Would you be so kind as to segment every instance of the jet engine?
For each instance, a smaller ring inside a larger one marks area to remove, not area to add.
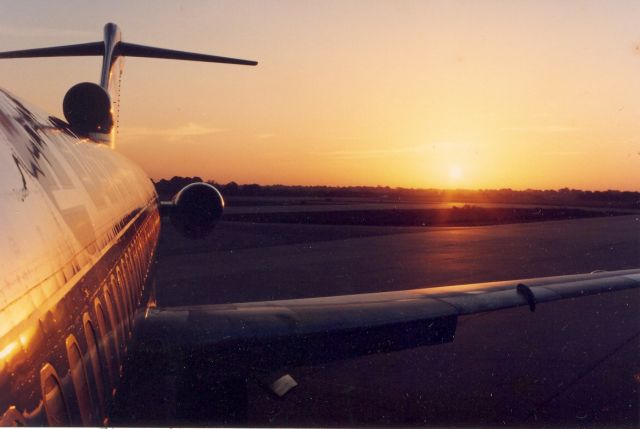
[[[213,186],[209,184],[200,182],[187,185],[178,192],[170,203],[161,203],[161,209],[164,214],[168,214],[172,225],[183,235],[188,238],[194,239],[203,238],[209,234],[221,217],[224,209],[224,199],[218,190]]]
[[[89,133],[109,133],[113,125],[113,118],[111,112],[111,102],[110,97],[106,90],[94,83],[84,82],[75,85],[69,89],[64,98],[63,103],[63,112],[72,130],[81,135],[86,135]]]

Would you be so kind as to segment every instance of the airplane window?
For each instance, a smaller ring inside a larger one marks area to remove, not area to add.
[[[131,278],[133,282],[133,287],[136,304],[138,303],[138,295],[140,291],[140,278],[134,261],[131,255],[131,250],[127,255],[127,259],[129,262],[129,267],[131,274]]]
[[[117,290],[117,298],[120,302],[121,312],[123,316],[123,322],[125,321],[129,330],[131,327],[131,310],[130,301],[128,297],[128,293],[126,291],[126,285],[123,281],[122,273],[120,267],[116,267],[116,275],[115,290]],[[123,324],[123,328],[127,329]]]
[[[69,414],[57,375],[54,369],[50,364],[46,364],[42,369],[40,373],[42,394],[46,411],[48,424],[51,426],[70,426]]]
[[[97,298],[95,304],[95,310],[97,317],[100,339],[101,349],[104,350],[104,357],[109,377],[112,383],[116,381],[114,368],[115,364],[114,359],[114,352],[115,348],[112,340],[109,335],[108,321],[101,303]]]
[[[122,276],[121,269],[118,265],[115,268],[115,278],[112,274],[112,286],[116,292],[117,297],[116,297],[119,302],[121,313],[123,317],[123,321],[129,318],[129,314],[130,306],[125,293],[126,284],[122,280]]]
[[[130,278],[131,274],[128,265],[126,252],[122,258],[120,263],[122,268],[118,273],[119,277],[123,284],[126,295],[128,305],[129,307],[130,315],[131,319],[135,310],[134,294],[133,289],[133,285]]]
[[[105,304],[107,309],[107,313],[111,322],[112,332],[116,354],[119,366],[122,361],[120,353],[122,347],[122,343],[120,340],[121,335],[118,331],[120,330],[120,324],[118,318],[117,309],[114,303],[114,300],[111,293],[110,293],[105,286],[104,297],[105,295]]]
[[[140,280],[140,282],[142,282],[143,276],[142,269],[140,261],[139,248],[139,242],[137,238],[133,244],[132,250],[132,254],[138,276]]]
[[[83,317],[84,323],[84,331],[88,350],[88,354],[91,364],[98,401],[101,412],[104,416],[104,385],[100,365],[100,352],[97,343],[95,330],[88,314],[86,312]]]
[[[128,287],[132,309],[134,314],[137,306],[136,299],[136,287],[135,278],[130,261],[128,252],[123,259],[123,274]]]
[[[143,282],[146,277],[146,269],[144,261],[144,255],[142,246],[140,242],[138,243],[137,252],[138,258],[140,262],[141,272],[141,276],[143,280]]]
[[[90,425],[92,421],[91,401],[85,369],[81,354],[76,340],[71,334],[66,341],[67,353],[70,371],[76,397],[83,425]]]
[[[136,248],[136,250],[134,254],[138,272],[140,289],[143,289],[144,285],[145,278],[143,266],[142,259],[139,248]]]
[[[138,253],[134,255],[135,259],[136,270],[138,278],[138,284],[141,286],[143,284],[144,278],[142,267]]]
[[[110,286],[111,296],[114,303],[115,315],[117,318],[118,326],[120,323],[124,323],[126,312],[122,304],[120,297],[121,297],[119,285],[114,274],[111,274],[110,279]]]
[[[73,277],[74,273],[72,263],[68,263],[64,265],[62,269],[65,280],[65,282],[67,282]]]
[[[137,304],[137,298],[139,290],[139,281],[134,263],[130,251],[128,251],[126,257],[128,268],[127,270],[129,274],[131,281],[131,288],[133,292],[133,296],[134,308]]]
[[[130,252],[128,252],[126,256],[127,270],[131,286],[134,312],[138,302],[139,283],[137,275]]]

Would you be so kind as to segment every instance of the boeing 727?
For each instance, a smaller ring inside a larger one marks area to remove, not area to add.
[[[103,60],[99,84],[84,82],[71,87],[63,100],[64,120],[43,113],[7,91],[0,90],[0,254],[3,264],[0,277],[0,425],[98,426],[111,422],[123,376],[145,361],[213,359],[231,380],[246,380],[258,368],[262,376],[294,366],[453,341],[459,316],[520,306],[534,310],[545,302],[640,287],[640,269],[345,296],[174,308],[157,306],[154,298],[153,263],[158,243],[161,215],[170,216],[172,224],[188,237],[199,238],[212,230],[224,210],[224,199],[213,186],[203,183],[188,185],[169,202],[160,202],[151,181],[139,167],[114,150],[122,59],[127,56],[159,58],[255,66],[257,62],[124,43],[117,25],[106,24],[101,42],[0,53],[0,58],[68,56],[101,56]],[[295,382],[286,375],[267,383],[276,394],[283,395]]]

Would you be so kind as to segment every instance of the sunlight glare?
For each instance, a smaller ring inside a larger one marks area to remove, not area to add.
[[[458,165],[452,165],[449,170],[449,174],[450,178],[454,180],[458,180],[462,178],[463,173],[462,168]]]

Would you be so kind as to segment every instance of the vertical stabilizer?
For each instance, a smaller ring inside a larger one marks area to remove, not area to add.
[[[111,135],[110,141],[114,144],[115,134],[118,129],[119,122],[120,90],[124,59],[119,53],[117,48],[121,41],[121,33],[117,25],[113,23],[107,23],[104,28],[104,51],[102,68],[100,80],[100,85],[109,95],[111,103],[111,114],[113,127],[110,133]]]

